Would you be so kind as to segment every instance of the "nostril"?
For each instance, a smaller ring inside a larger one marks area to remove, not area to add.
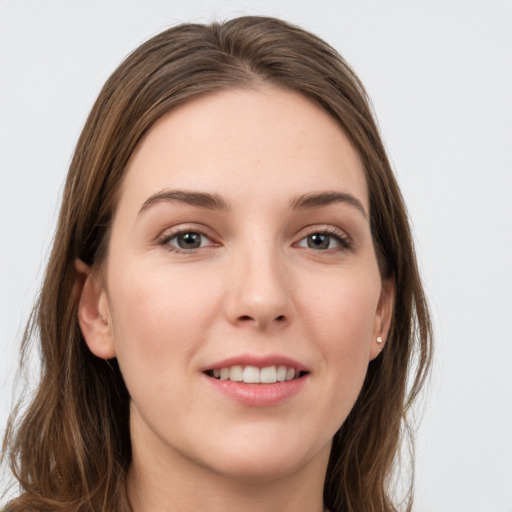
[[[268,321],[263,318],[260,320],[258,316],[245,315],[241,315],[238,317],[238,321],[244,323],[250,322],[254,322],[259,325],[266,325]],[[287,318],[285,315],[279,315],[274,318],[274,322],[282,323],[286,322]]]

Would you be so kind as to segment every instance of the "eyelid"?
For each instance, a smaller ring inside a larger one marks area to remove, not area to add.
[[[200,249],[205,249],[211,247],[217,247],[223,245],[217,241],[218,237],[210,229],[205,226],[192,223],[188,224],[184,223],[168,228],[161,233],[156,239],[156,243],[161,246],[165,246],[169,250],[175,252],[189,254]],[[307,237],[314,234],[322,234],[330,236],[336,239],[339,245],[337,247],[325,249],[321,251],[314,251],[327,253],[332,252],[336,252],[353,249],[353,240],[343,229],[330,225],[314,224],[316,225],[307,226],[302,229],[297,236],[296,241],[292,245],[296,246]],[[169,244],[170,240],[184,233],[197,233],[207,238],[210,243],[208,245],[190,249],[185,249]]]
[[[307,237],[314,234],[325,234],[334,237],[339,243],[339,247],[327,249],[317,252],[323,252],[327,253],[337,251],[349,250],[353,248],[353,240],[346,232],[340,228],[330,225],[313,225],[305,227],[300,233],[298,241],[293,244],[296,245]]]
[[[165,248],[173,252],[189,254],[199,249],[203,249],[221,245],[215,240],[216,236],[211,233],[211,230],[203,226],[191,224],[181,224],[167,229],[160,234],[156,239],[156,243],[161,246],[165,246]],[[207,238],[210,242],[208,245],[197,248],[187,249],[182,248],[169,244],[171,240],[184,233],[197,233]]]

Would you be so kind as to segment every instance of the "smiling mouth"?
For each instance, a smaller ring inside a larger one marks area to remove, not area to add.
[[[250,384],[273,384],[279,382],[283,382],[296,380],[308,374],[308,372],[296,370],[295,368],[282,365],[278,366],[269,366],[262,368],[249,365],[245,366],[239,365],[229,366],[231,367],[216,368],[203,372],[210,377],[219,380],[228,380],[236,382],[242,382]]]

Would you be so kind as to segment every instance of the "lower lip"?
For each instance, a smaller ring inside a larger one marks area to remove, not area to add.
[[[271,384],[251,384],[226,380],[220,380],[204,375],[204,376],[215,389],[244,405],[254,407],[266,407],[275,406],[283,403],[301,391],[308,379],[308,374],[290,381],[278,382]]]

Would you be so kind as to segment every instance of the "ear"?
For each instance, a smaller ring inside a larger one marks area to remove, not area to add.
[[[78,319],[81,331],[88,346],[92,353],[98,357],[104,359],[112,358],[116,356],[112,330],[112,324],[107,294],[99,276],[85,263],[78,259],[75,262],[76,276],[74,286],[74,293],[78,300]]]
[[[370,360],[375,359],[380,353],[384,347],[388,336],[394,309],[395,293],[395,282],[393,277],[386,279],[382,281],[381,293],[378,304],[375,316],[373,335],[373,340],[371,341],[370,356]]]

